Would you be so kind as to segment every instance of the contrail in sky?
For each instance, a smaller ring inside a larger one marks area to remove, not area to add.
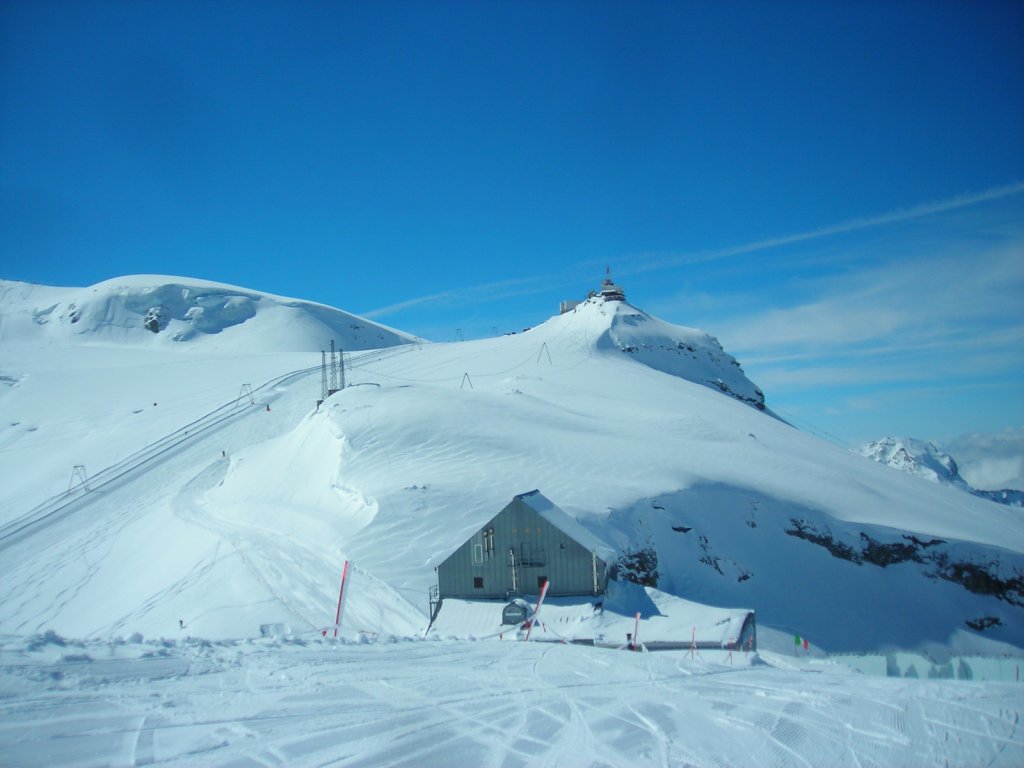
[[[362,317],[369,319],[395,313],[419,305],[443,301],[458,301],[463,302],[474,300],[479,303],[495,299],[532,293],[537,291],[540,278],[529,278],[498,281],[479,285],[453,289],[410,299],[361,313]]]
[[[879,215],[859,218],[804,232],[761,240],[701,254],[668,255],[638,264],[634,262],[620,272],[627,274],[643,273],[688,264],[698,264],[802,242],[911,220],[972,206],[981,203],[1010,197],[1024,192],[1024,181],[987,189],[980,192],[963,194],[942,200],[923,203],[907,208],[896,209]],[[388,315],[419,305],[440,301],[475,299],[478,303],[507,297],[511,290],[513,296],[536,292],[551,279],[537,276],[529,279],[501,281],[455,289],[410,299],[362,313],[363,317],[370,318]]]
[[[976,193],[959,195],[945,200],[924,203],[908,208],[902,208],[874,216],[854,219],[841,223],[791,235],[765,239],[703,254],[670,256],[633,267],[632,272],[645,272],[690,263],[702,263],[777,247],[911,220],[1012,196],[1024,192],[1024,182],[1016,182]]]

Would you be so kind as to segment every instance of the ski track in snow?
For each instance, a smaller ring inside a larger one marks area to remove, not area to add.
[[[433,641],[361,644],[247,642],[215,644],[200,642],[111,648],[100,643],[26,648],[7,643],[0,665],[0,748],[5,766],[178,765],[491,766],[886,766],[969,765],[1016,766],[1024,763],[1019,686],[1007,683],[948,683],[863,677],[831,665],[756,663],[738,654],[733,667],[720,652],[692,660],[684,653],[635,654],[576,646],[506,641],[463,643]],[[134,658],[110,658],[121,652]]]

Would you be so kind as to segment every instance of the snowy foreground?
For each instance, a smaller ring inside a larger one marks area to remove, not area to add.
[[[1020,685],[1010,684],[867,678],[842,666],[766,653],[759,656],[703,651],[692,660],[688,652],[636,653],[547,643],[423,641],[361,642],[252,640],[243,642],[171,641],[93,641],[79,645],[53,635],[5,641],[0,660],[0,760],[5,766],[274,765],[547,766],[1018,766],[1024,764]]]

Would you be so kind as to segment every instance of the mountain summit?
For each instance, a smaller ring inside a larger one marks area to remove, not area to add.
[[[631,305],[618,292],[609,300],[606,294],[592,296],[548,323],[560,333],[571,335],[584,334],[598,351],[616,350],[651,368],[709,387],[763,411],[765,407],[764,394],[743,372],[739,362],[725,351],[716,338],[701,330],[666,323]]]

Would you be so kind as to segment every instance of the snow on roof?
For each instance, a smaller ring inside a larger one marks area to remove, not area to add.
[[[587,549],[594,552],[609,565],[615,557],[615,550],[585,528],[578,521],[541,494],[538,489],[513,497],[519,500],[547,521],[561,530]]]

